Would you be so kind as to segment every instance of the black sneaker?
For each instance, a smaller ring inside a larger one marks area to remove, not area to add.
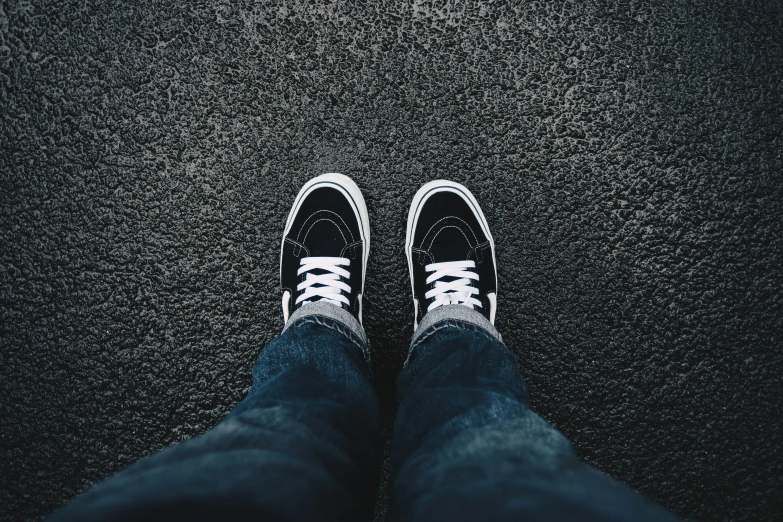
[[[285,324],[294,311],[305,304],[316,301],[326,301],[349,311],[362,323],[362,297],[370,240],[368,215],[364,199],[357,185],[346,175],[331,173],[321,175],[307,182],[297,196],[288,217],[283,237],[280,266],[283,314]]]
[[[494,325],[496,311],[497,281],[494,243],[485,217],[475,198],[467,188],[455,182],[440,180],[425,184],[415,195],[409,211],[407,226],[406,249],[414,300],[416,327],[428,311],[447,304],[459,304],[467,306],[480,312]]]

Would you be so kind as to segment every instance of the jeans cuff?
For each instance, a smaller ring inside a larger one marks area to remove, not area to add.
[[[291,315],[282,332],[284,332],[299,319],[310,316],[320,316],[329,318],[342,324],[363,343],[365,349],[369,346],[369,342],[365,332],[362,326],[359,322],[351,313],[339,306],[323,301],[316,301],[304,304]]]
[[[483,315],[477,311],[463,305],[455,304],[451,305],[444,305],[426,313],[414,333],[411,342],[411,347],[415,345],[419,339],[440,322],[455,320],[471,324],[483,330],[489,335],[502,343],[502,339],[501,335],[492,323]]]

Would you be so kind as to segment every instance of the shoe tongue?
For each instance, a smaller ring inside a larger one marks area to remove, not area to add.
[[[330,303],[340,307],[344,309],[347,309],[347,307],[344,303],[340,302],[338,302],[330,301]],[[326,298],[320,297],[314,297],[309,300],[311,302],[316,302],[324,300],[326,300]]]

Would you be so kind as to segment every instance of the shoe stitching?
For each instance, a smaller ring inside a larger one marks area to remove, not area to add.
[[[427,264],[425,260],[421,258],[425,255],[428,256],[431,263],[434,263],[434,259],[432,255],[429,251],[423,249],[412,247],[412,253],[417,254],[418,258],[418,263],[423,265]]]
[[[300,250],[304,250],[309,257],[309,249],[305,246],[290,238],[287,237],[283,240],[288,243],[294,247],[293,255],[296,257],[300,257]],[[281,285],[282,292],[288,291],[292,297],[295,297],[295,293],[291,288]]]
[[[428,250],[432,248],[432,245],[439,234],[445,230],[449,228],[454,228],[460,231],[465,238],[468,243],[468,245],[470,245],[470,241],[467,236],[461,228],[457,226],[451,225],[446,225],[448,226],[443,226],[434,236],[429,245]]]
[[[345,236],[342,231],[338,224],[333,220],[328,218],[321,218],[323,219],[319,219],[313,223],[305,234],[303,241],[305,241],[311,230],[316,224],[322,221],[328,221],[333,223],[337,228],[339,232],[340,232],[344,242],[347,244],[348,242],[345,237]]]
[[[475,233],[470,225],[462,219],[456,216],[447,216],[442,218],[432,225],[425,235],[423,237],[422,242],[422,246],[425,239],[430,233],[441,221],[452,218],[462,222],[470,231],[474,238],[473,243],[478,243],[478,241]],[[469,239],[468,241],[469,245],[470,243]],[[431,248],[432,241],[430,245]]]
[[[309,215],[305,220],[297,236],[297,240],[299,240],[305,225],[317,214],[324,213],[330,214],[337,217],[348,232],[351,237],[351,241],[350,242],[346,239],[341,227],[333,220],[328,218],[323,218],[318,220],[309,227],[307,232],[301,240],[303,244],[306,238],[313,226],[322,220],[329,220],[338,228],[346,244],[353,242],[353,236],[351,230],[339,214],[331,211],[322,209],[323,210],[318,210]]]
[[[296,257],[300,257],[300,249],[304,249],[308,257],[309,255],[309,249],[304,245],[290,238],[286,237],[284,241],[293,245],[294,247],[293,255]]]
[[[483,252],[484,248],[490,244],[489,241],[487,241],[473,248],[468,254],[468,260],[471,254],[475,252],[477,260],[477,264],[481,264],[483,261]]]
[[[349,249],[355,248],[361,246],[364,242],[360,240],[355,242],[354,242],[345,246],[342,250],[340,256],[341,257],[346,257],[345,254]]]

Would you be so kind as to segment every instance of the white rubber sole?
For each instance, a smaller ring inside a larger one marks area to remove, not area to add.
[[[362,323],[362,300],[370,247],[370,236],[369,217],[365,201],[359,188],[349,177],[338,173],[326,173],[311,179],[300,190],[288,215],[281,243],[280,264],[282,272],[282,258],[285,239],[304,200],[313,190],[327,186],[338,190],[344,194],[351,205],[359,222],[361,238],[364,243],[363,254],[363,266],[361,286],[361,290],[358,295],[359,305],[359,322]],[[288,303],[291,296],[286,291],[283,296],[283,304],[284,324],[288,319]]]
[[[480,224],[483,232],[490,242],[495,272],[495,277],[497,282],[497,264],[495,258],[495,245],[485,216],[479,204],[471,192],[464,186],[456,182],[445,180],[437,180],[426,183],[418,190],[413,199],[409,210],[406,231],[406,239],[405,250],[408,263],[414,306],[414,329],[418,326],[417,321],[419,304],[415,297],[415,291],[413,279],[412,242],[415,228],[424,202],[432,195],[441,192],[452,192],[457,194],[461,197],[470,205]],[[490,322],[494,325],[496,312],[497,292],[488,294],[488,299],[490,303]]]

